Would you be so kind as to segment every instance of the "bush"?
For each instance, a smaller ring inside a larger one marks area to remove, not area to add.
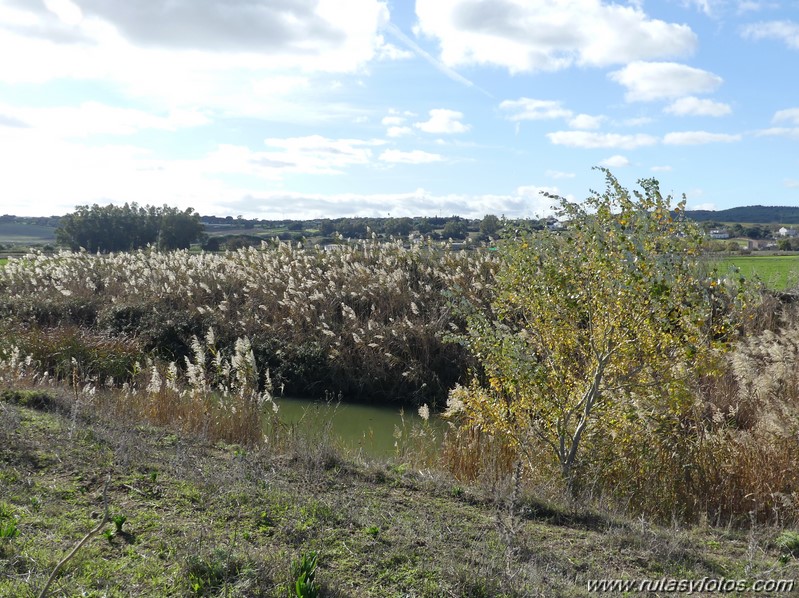
[[[685,503],[696,497],[690,485],[677,484],[674,477],[696,463],[694,449],[702,440],[692,435],[691,417],[694,401],[689,380],[717,368],[719,356],[738,331],[741,311],[749,297],[737,280],[706,274],[699,262],[702,232],[684,217],[684,200],[676,209],[678,216],[673,218],[669,198],[663,198],[655,180],[640,181],[641,191],[631,194],[606,170],[607,189],[603,194],[593,193],[583,205],[561,199],[560,218],[569,223],[562,232],[519,233],[501,243],[501,262],[491,306],[475,308],[469,313],[469,334],[463,339],[479,359],[483,372],[467,387],[452,392],[450,413],[460,413],[467,425],[501,439],[515,449],[531,473],[538,470],[543,449],[558,466],[565,484],[574,494],[615,489],[637,496],[651,488],[666,508],[689,508]],[[654,480],[642,471],[661,472]]]

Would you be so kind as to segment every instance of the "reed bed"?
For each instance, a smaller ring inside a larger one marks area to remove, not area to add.
[[[84,252],[34,253],[0,270],[0,294],[7,345],[16,344],[30,354],[62,356],[62,370],[76,352],[102,357],[119,351],[101,347],[110,338],[180,365],[191,352],[191,341],[213,327],[221,343],[230,345],[239,337],[249,339],[259,367],[271,370],[275,387],[296,395],[321,396],[326,392],[342,392],[350,399],[442,404],[449,388],[464,375],[470,360],[461,346],[444,341],[460,324],[452,309],[452,295],[479,302],[484,301],[492,281],[496,261],[487,251],[457,252],[429,245],[406,248],[400,244],[372,241],[341,245],[332,252],[280,242],[223,253],[160,252],[149,250],[95,256]],[[57,342],[65,333],[51,333],[72,326],[70,342]],[[96,364],[94,375],[120,377]],[[92,364],[102,359],[81,359]]]

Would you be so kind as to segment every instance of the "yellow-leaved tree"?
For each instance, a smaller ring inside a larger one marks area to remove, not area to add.
[[[587,435],[613,435],[615,423],[632,411],[650,408],[679,410],[679,402],[691,399],[684,386],[708,357],[731,340],[745,296],[741,280],[715,277],[700,263],[701,230],[684,216],[685,199],[672,209],[670,197],[662,197],[656,179],[639,180],[640,190],[630,193],[605,169],[606,190],[578,204],[556,197],[562,229],[519,232],[501,243],[495,295],[489,309],[475,309],[468,317],[468,332],[464,338],[483,369],[468,388],[459,387],[451,392],[450,408],[462,412],[466,425],[510,443],[531,468],[542,444],[550,448],[567,486],[576,492],[576,473],[582,444]]]

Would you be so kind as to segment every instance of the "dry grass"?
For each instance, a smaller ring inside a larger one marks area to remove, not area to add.
[[[182,364],[182,358],[191,354],[191,338],[213,327],[224,344],[232,344],[237,337],[249,337],[261,368],[270,367],[276,386],[283,385],[287,393],[321,397],[325,390],[373,401],[404,399],[418,403],[443,400],[449,387],[464,374],[468,358],[461,346],[446,343],[444,337],[460,324],[453,312],[448,293],[459,292],[479,302],[489,291],[496,260],[487,252],[452,252],[430,247],[407,249],[398,244],[363,242],[331,253],[282,243],[224,253],[203,253],[142,251],[112,255],[61,252],[54,255],[33,254],[0,269],[0,307],[10,324],[5,336],[11,339],[23,329],[49,329],[70,324],[89,332],[84,339],[90,348],[93,335],[135,340],[142,349]]]

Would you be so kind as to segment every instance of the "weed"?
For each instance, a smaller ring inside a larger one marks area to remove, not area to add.
[[[123,526],[127,519],[125,515],[120,514],[112,517],[111,519],[114,524],[115,528],[114,533],[120,535],[123,533]]]
[[[13,517],[13,510],[8,504],[4,502],[0,502],[0,519],[7,519]]]
[[[321,590],[315,580],[318,556],[315,551],[310,551],[305,553],[297,560],[292,563],[292,578],[294,581],[294,590],[296,598],[317,598]]]
[[[18,390],[5,390],[0,393],[0,399],[16,405],[38,409],[49,409],[56,403],[52,393],[44,390]]]
[[[18,536],[19,532],[17,525],[17,521],[13,519],[9,519],[0,521],[0,539],[12,539]]]
[[[38,513],[41,509],[42,505],[42,501],[40,497],[36,496],[30,496],[30,502],[31,508],[34,513]]]
[[[215,593],[224,586],[235,581],[240,572],[240,563],[231,561],[227,552],[222,549],[218,549],[205,557],[193,556],[188,558],[187,567],[187,575],[191,591],[198,596],[205,596]]]
[[[274,521],[267,511],[262,511],[256,520],[256,525],[260,530],[264,531],[268,530],[274,526]]]
[[[778,537],[776,541],[777,546],[780,548],[784,556],[799,557],[799,532],[791,530],[784,530]]]

